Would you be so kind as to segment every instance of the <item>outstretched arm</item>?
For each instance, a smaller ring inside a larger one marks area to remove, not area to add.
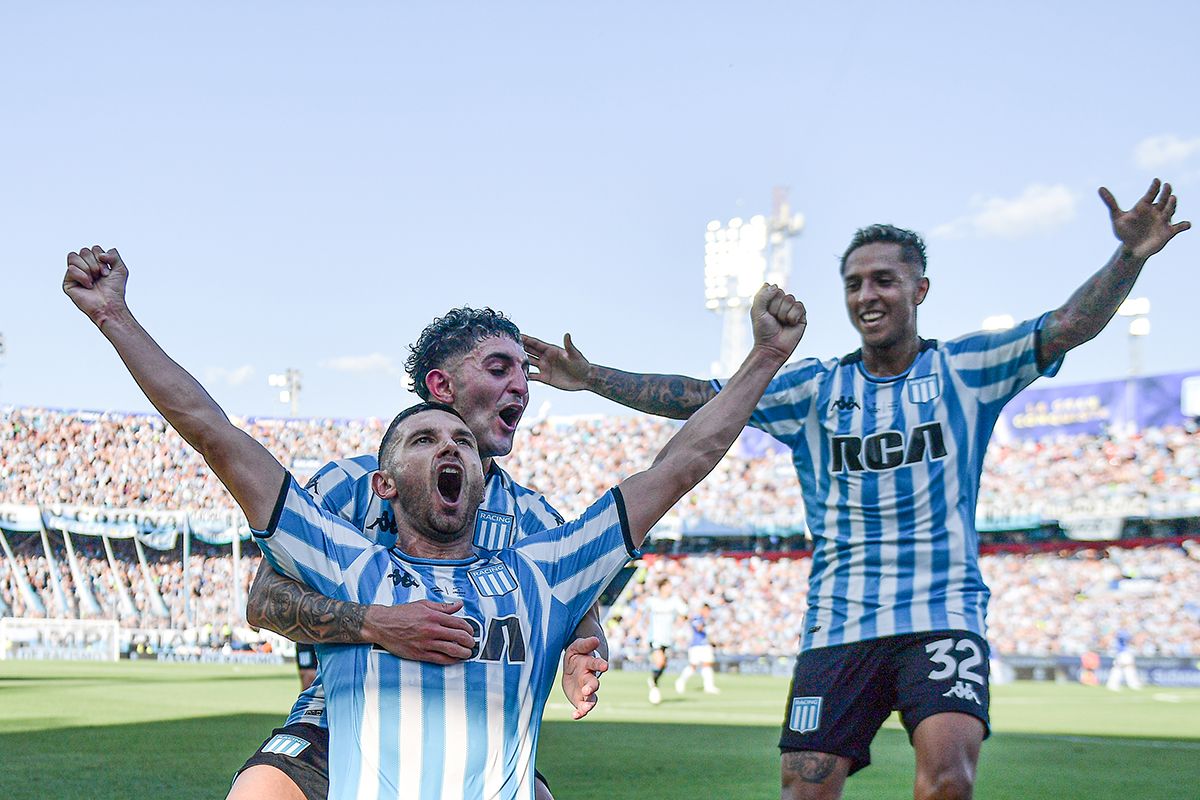
[[[267,529],[286,470],[260,443],[232,424],[221,409],[196,380],[164,352],[135,319],[124,301],[128,272],[118,252],[94,246],[68,255],[63,290],[111,343],[141,389],[159,412],[204,459],[237,501],[252,528]]]
[[[1176,208],[1176,198],[1171,192],[1171,186],[1155,179],[1148,190],[1131,209],[1122,211],[1113,195],[1105,188],[1100,188],[1099,195],[1109,210],[1114,232],[1121,244],[1107,263],[1075,292],[1065,304],[1051,313],[1040,333],[1038,344],[1038,367],[1043,370],[1071,349],[1093,338],[1105,327],[1129,293],[1147,259],[1158,252],[1177,234],[1192,227],[1186,221],[1172,224],[1171,220]]]
[[[473,638],[468,624],[454,613],[461,609],[462,602],[439,603],[424,600],[393,606],[366,605],[330,598],[278,573],[264,560],[251,587],[247,601],[246,619],[251,625],[268,629],[297,642],[311,643],[377,644],[398,657],[444,665],[454,663],[470,657]]]
[[[754,331],[754,346],[738,371],[712,400],[703,405],[669,441],[650,468],[623,481],[620,487],[627,511],[629,532],[635,546],[640,546],[650,529],[684,494],[700,482],[718,463],[743,429],[771,379],[791,355],[803,335],[806,325],[805,306],[778,287],[765,285],[755,296],[750,312]]]
[[[523,334],[522,339],[532,367],[529,378],[566,391],[586,390],[642,412],[677,419],[686,419],[717,394],[708,382],[683,376],[630,373],[590,363],[573,344],[570,334],[565,334],[563,348]]]

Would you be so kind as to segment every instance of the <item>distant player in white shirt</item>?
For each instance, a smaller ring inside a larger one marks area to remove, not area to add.
[[[387,604],[427,597],[458,599],[474,640],[468,660],[446,666],[413,661],[367,645],[334,646],[322,666],[330,713],[330,798],[400,796],[419,800],[531,798],[534,792],[533,764],[542,711],[560,654],[574,626],[664,513],[712,469],[735,440],[771,377],[793,352],[805,328],[804,307],[776,287],[762,287],[752,306],[755,347],[717,400],[695,414],[665,446],[650,468],[623,481],[600,498],[578,519],[490,554],[476,554],[472,542],[476,513],[483,496],[484,476],[474,433],[450,406],[424,403],[400,413],[384,435],[373,487],[392,507],[398,529],[394,548],[368,543],[350,523],[320,508],[266,449],[234,425],[197,382],[161,350],[129,312],[124,295],[128,272],[116,251],[96,247],[69,254],[63,290],[110,341],[143,391],[163,416],[203,457],[238,503],[273,566],[333,597]]]
[[[1007,331],[975,333],[945,342],[922,339],[917,332],[917,310],[929,291],[923,242],[917,234],[885,224],[859,230],[840,264],[847,312],[863,343],[858,351],[839,359],[803,359],[782,370],[765,393],[750,422],[791,447],[814,545],[806,616],[780,743],[783,798],[839,798],[847,776],[870,763],[869,742],[894,708],[899,710],[916,754],[915,798],[966,798],[972,795],[979,750],[988,730],[987,646],[984,628],[988,591],[979,572],[975,509],[985,449],[1003,404],[1040,375],[1053,375],[1066,352],[1096,336],[1117,311],[1146,262],[1190,223],[1172,223],[1177,198],[1157,180],[1132,208],[1123,212],[1108,189],[1099,190],[1120,245],[1107,263],[1058,308]],[[648,413],[685,419],[723,390],[723,385],[677,376],[636,375],[590,364],[566,337],[562,349],[525,336],[536,379],[567,390],[586,389]]]
[[[657,593],[646,598],[645,605],[649,620],[648,641],[652,670],[652,675],[648,678],[649,694],[649,702],[656,705],[661,703],[661,692],[659,682],[667,667],[669,650],[673,647],[677,623],[687,614],[687,606],[680,600],[671,594],[671,582],[663,578],[657,585]]]

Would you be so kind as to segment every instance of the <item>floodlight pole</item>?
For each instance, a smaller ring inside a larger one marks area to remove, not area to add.
[[[791,271],[791,239],[803,230],[804,215],[791,213],[787,189],[777,186],[773,192],[773,206],[771,218],[757,215],[746,221],[736,217],[725,224],[714,220],[708,224],[705,236],[705,307],[722,316],[722,335],[719,360],[712,365],[714,377],[726,377],[732,373],[749,348],[750,337],[746,312],[758,288],[765,282],[785,288]]]

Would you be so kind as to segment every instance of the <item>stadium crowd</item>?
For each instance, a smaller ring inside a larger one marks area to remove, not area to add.
[[[1135,631],[1133,645],[1141,654],[1200,655],[1200,564],[1175,547],[982,557],[983,572],[993,591],[990,619],[993,645],[998,652],[1036,655],[1108,649],[1118,630]],[[157,415],[72,412],[35,408],[0,410],[0,504],[206,511],[232,510],[232,500],[190,448]],[[1131,435],[1081,436],[991,446],[980,495],[980,521],[1010,518],[1014,509],[1048,519],[1113,515],[1200,515],[1200,433],[1168,427]],[[644,648],[643,588],[665,577],[695,613],[705,602],[713,607],[711,634],[723,652],[735,654],[793,654],[809,568],[808,558],[741,558],[699,555],[651,561],[613,610],[611,632],[613,650],[634,653]],[[578,514],[618,476],[646,467],[678,423],[642,416],[538,420],[520,431],[513,455],[502,463],[520,483],[540,489],[568,517]],[[81,575],[101,610],[82,607],[60,534],[52,534],[56,567],[70,616],[116,618],[129,627],[178,627],[184,625],[184,573],[180,552],[145,549],[147,579],[132,544],[116,542],[111,564],[97,537],[72,536]],[[772,531],[795,531],[804,516],[799,489],[789,457],[776,451],[746,456],[736,447],[707,480],[679,503],[664,524],[677,529],[704,524]],[[248,419],[238,423],[267,446],[303,480],[328,459],[374,451],[384,427],[380,420]],[[243,598],[259,561],[251,547],[239,562],[238,594],[229,550],[199,545],[188,566],[194,580],[188,603],[192,625],[218,638],[242,617],[234,597]],[[17,616],[37,616],[19,590],[14,567],[26,574],[50,616],[61,615],[47,560],[36,535],[15,548],[15,562],[0,557],[0,600]]]

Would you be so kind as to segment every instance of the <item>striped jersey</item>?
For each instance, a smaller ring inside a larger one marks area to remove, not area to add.
[[[395,545],[396,529],[391,507],[371,489],[371,476],[378,468],[377,456],[370,454],[328,463],[310,479],[305,488],[325,510],[344,519],[362,532],[372,542],[388,547]],[[485,478],[484,498],[477,516],[474,540],[475,546],[483,550],[496,550],[509,546],[523,536],[561,525],[564,521],[541,494],[518,484],[494,460]],[[300,694],[289,715],[285,725],[301,722],[326,727],[324,690],[319,674],[314,683]]]
[[[390,798],[483,800],[534,797],[533,765],[542,713],[562,652],[573,631],[609,581],[636,551],[632,544],[620,490],[614,487],[573,522],[525,537],[511,547],[458,560],[419,559],[365,539],[355,526],[323,509],[288,475],[266,532],[254,532],[266,558],[276,570],[336,599],[390,605],[429,599],[438,602],[463,601],[461,615],[475,631],[476,645],[469,660],[448,667],[406,660],[369,645],[322,645],[321,670],[328,701],[330,798]]]
[[[1039,374],[1036,352],[1043,317],[1000,332],[980,332],[942,343],[925,339],[913,364],[900,376],[880,378],[868,374],[859,351],[845,358],[822,361],[810,358],[785,367],[772,379],[750,422],[791,448],[814,546],[801,650],[907,633],[946,629],[965,630],[984,636],[988,591],[979,572],[975,511],[985,451],[994,426],[1005,403],[1040,375],[1055,375],[1062,359]]]

